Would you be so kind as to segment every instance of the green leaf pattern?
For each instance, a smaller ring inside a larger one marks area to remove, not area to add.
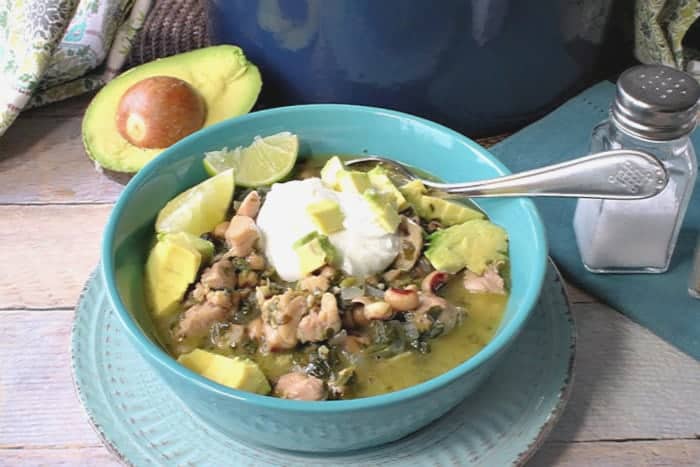
[[[686,71],[692,72],[696,65],[699,54],[697,50],[683,46],[683,38],[690,27],[700,16],[700,0],[637,0],[635,7],[635,55],[641,62],[651,64],[662,64]],[[696,78],[700,78],[700,75],[696,74]]]
[[[99,88],[116,75],[125,62],[135,36],[143,24],[153,0],[0,0],[0,136],[10,126],[21,110],[57,101]]]

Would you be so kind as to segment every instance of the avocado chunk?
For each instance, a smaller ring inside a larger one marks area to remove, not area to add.
[[[184,246],[193,248],[201,254],[203,263],[208,263],[214,255],[214,244],[211,242],[202,238],[187,232],[179,232],[177,233],[160,233],[157,235],[158,241],[171,241],[177,243],[179,243]]]
[[[337,252],[326,236],[318,233],[314,231],[298,240],[293,244],[293,248],[299,257],[301,274],[305,276],[327,264],[332,266],[338,259]]]
[[[424,185],[417,179],[402,186],[400,190],[419,216],[426,220],[435,220],[448,227],[453,225],[460,224],[473,219],[484,219],[484,213],[460,203],[454,202],[425,194],[427,191]]]
[[[364,192],[363,196],[370,208],[375,213],[375,220],[383,230],[389,233],[395,233],[401,219],[394,205],[389,196],[378,193],[374,189],[370,189]]]
[[[326,162],[320,172],[320,177],[322,182],[328,187],[334,190],[339,190],[338,181],[338,176],[340,172],[345,170],[344,165],[341,160],[338,156],[333,156]]]
[[[146,261],[144,285],[146,300],[153,314],[157,316],[169,316],[178,310],[178,306],[190,284],[194,281],[202,262],[202,256],[196,248],[185,243],[165,239],[157,242],[152,248]]]
[[[200,349],[196,349],[189,353],[180,355],[178,362],[189,369],[205,377],[225,386],[232,388],[264,395],[268,394],[271,390],[268,380],[258,365],[250,359],[239,357],[227,357]]]
[[[372,186],[371,185],[369,177],[366,172],[342,170],[338,172],[337,179],[338,191],[361,194]]]
[[[324,199],[307,206],[306,210],[311,219],[317,227],[319,232],[326,235],[343,230],[344,215],[339,205],[336,201],[328,199]]]
[[[485,219],[477,219],[436,231],[429,238],[429,246],[424,253],[435,269],[450,273],[456,273],[465,267],[476,274],[481,276],[488,264],[507,260],[508,240],[506,231],[502,228]]]
[[[387,170],[383,167],[378,165],[369,171],[368,175],[373,188],[378,192],[387,196],[389,200],[391,200],[395,207],[399,212],[404,210],[409,207],[409,204],[404,196],[398,188],[393,183],[389,177]]]
[[[205,116],[203,127],[249,112],[257,100],[262,84],[261,76],[256,66],[248,61],[240,48],[232,45],[220,45],[200,49],[157,60],[132,68],[113,79],[95,96],[85,112],[82,125],[83,142],[88,156],[101,166],[112,171],[132,173],[137,171],[164,149],[139,147],[132,144],[121,135],[117,126],[117,115],[122,96],[134,85],[147,78],[162,76],[177,78],[187,83],[199,94],[205,106]]]

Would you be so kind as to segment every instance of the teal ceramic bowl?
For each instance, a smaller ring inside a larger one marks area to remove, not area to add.
[[[487,178],[508,173],[507,169],[483,148],[460,134],[439,125],[410,115],[376,108],[342,105],[308,105],[266,110],[223,122],[195,133],[165,151],[145,167],[131,180],[118,200],[107,225],[102,246],[102,269],[108,296],[136,349],[167,385],[197,415],[226,434],[241,440],[283,449],[324,452],[351,450],[385,443],[402,437],[438,418],[466,397],[489,375],[523,327],[538,297],[545,273],[546,247],[543,225],[533,203],[524,199],[486,199],[479,203],[496,223],[509,232],[512,279],[512,289],[505,316],[493,340],[475,356],[452,370],[421,384],[389,394],[356,400],[312,402],[284,400],[230,389],[199,376],[177,363],[157,343],[144,301],[142,271],[157,212],[174,196],[206,178],[202,165],[204,151],[249,144],[254,136],[290,131],[300,135],[302,157],[314,157],[328,153],[386,155],[425,170],[447,181],[463,181]]]

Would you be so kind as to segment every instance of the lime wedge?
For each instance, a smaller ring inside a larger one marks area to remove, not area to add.
[[[226,215],[231,202],[235,186],[234,179],[234,173],[231,168],[181,193],[171,200],[162,208],[157,217],[155,227],[157,232],[166,232],[170,233],[185,232],[196,235],[211,231],[216,225],[225,220]]]
[[[249,147],[239,147],[233,150],[224,150],[205,153],[204,166],[207,173],[214,175],[231,168],[235,170],[236,184],[245,187],[254,187],[271,184],[280,180],[290,173],[297,159],[299,144],[297,136],[289,132],[283,132],[262,138],[257,136]]]

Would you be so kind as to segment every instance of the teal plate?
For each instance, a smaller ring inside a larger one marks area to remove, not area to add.
[[[550,264],[536,310],[503,361],[481,388],[450,412],[432,424],[398,441],[374,448],[335,455],[306,454],[274,450],[243,443],[225,436],[207,425],[187,408],[145,363],[133,347],[111,307],[98,272],[91,276],[78,303],[72,335],[72,363],[76,390],[92,424],[108,448],[123,461],[134,465],[263,466],[315,467],[328,466],[447,466],[482,465],[493,466],[522,465],[538,448],[562,412],[571,389],[575,351],[575,332],[573,320],[561,279],[554,267]]]

